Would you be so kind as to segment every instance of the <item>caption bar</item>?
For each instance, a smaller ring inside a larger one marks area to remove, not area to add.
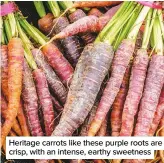
[[[6,142],[7,151],[6,152],[6,158],[9,159],[94,159],[139,159],[137,158],[144,159],[154,159],[154,150],[164,150],[164,139],[161,137],[7,137]]]

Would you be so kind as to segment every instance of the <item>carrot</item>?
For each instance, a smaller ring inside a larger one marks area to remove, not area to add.
[[[149,10],[149,8],[144,6],[138,17],[133,25],[132,29],[128,35],[127,39],[124,39],[116,51],[114,59],[112,65],[112,69],[111,76],[107,84],[102,96],[94,119],[92,122],[88,135],[90,136],[94,136],[98,131],[107,114],[113,103],[119,91],[125,72],[128,65],[133,54],[135,46],[135,42],[137,35],[138,32],[140,28],[141,24],[145,18]],[[107,35],[107,39],[110,35],[110,39],[108,40],[110,43],[111,44],[114,40],[114,36],[112,39],[109,32]],[[131,12],[130,10],[127,12]]]
[[[113,55],[113,52],[112,47],[105,43],[98,43],[96,44],[91,44],[85,47],[77,64],[70,88],[65,106],[64,107],[64,111],[60,121],[58,125],[54,131],[52,135],[55,136],[70,136],[84,121],[86,117],[91,109],[93,105],[101,85],[101,84],[107,73],[111,63]],[[77,75],[82,72],[83,70],[83,75],[79,76]],[[81,64],[85,61],[86,63],[83,65]],[[65,130],[62,129],[64,126]],[[87,60],[85,60],[86,57]]]
[[[77,10],[69,15],[69,19],[71,22],[72,23],[73,23],[82,18],[86,16],[86,14],[82,11],[84,10],[78,9]],[[85,44],[86,45],[93,42],[95,40],[95,36],[91,33],[82,33],[80,36],[84,42]]]
[[[64,55],[69,62],[70,62],[73,67],[75,67],[77,63],[79,56],[80,58],[81,49],[79,41],[76,36],[72,36],[61,40],[61,44],[63,48],[65,53],[64,54]],[[60,18],[56,18],[53,23],[55,24],[54,29],[55,33],[58,33],[62,31],[65,27],[69,25],[69,22],[67,18],[65,17],[58,17]]]
[[[129,84],[129,80],[131,69],[132,62],[131,61],[127,68],[125,72],[121,86],[119,91],[115,99],[112,107],[111,118],[110,117],[111,122],[112,136],[119,136],[120,131],[121,129],[121,125],[122,113],[124,104],[128,90]]]
[[[153,118],[156,107],[157,107],[158,101],[163,84],[164,78],[164,74],[163,69],[164,71],[164,64],[163,66],[164,60],[164,56],[160,55],[155,55],[153,56],[152,56],[147,76],[144,90],[143,97],[141,101],[140,110],[138,116],[137,123],[135,129],[135,135],[147,135],[149,134],[149,130],[152,123]],[[154,82],[154,78],[155,76],[156,80]],[[153,94],[153,98],[151,97]],[[163,60],[163,64],[162,62]],[[154,95],[155,93],[155,97]]]
[[[65,87],[59,79],[58,77],[50,66],[45,59],[43,53],[37,49],[33,49],[32,52],[32,53],[37,64],[39,68],[41,68],[44,72],[46,76],[47,81],[51,88],[53,92],[57,97],[62,104],[64,104],[66,100],[67,95],[67,91]]]
[[[38,23],[39,29],[49,36],[53,36],[54,34],[54,30],[52,29],[54,24],[53,23],[54,18],[53,14],[49,13],[43,17],[42,18],[38,20]],[[58,47],[61,52],[63,52],[63,50],[59,41],[57,40],[52,42],[54,43],[53,44]],[[38,30],[37,30],[37,31],[41,32]]]
[[[14,119],[16,118],[20,102],[20,98],[22,87],[23,66],[23,56],[24,54],[21,40],[18,38],[13,38],[9,41],[8,48],[8,90],[9,94],[8,101],[8,113],[3,126],[2,128],[1,139],[1,145],[3,144],[6,137],[10,131],[11,128],[13,124]]]
[[[144,89],[143,96],[141,100],[141,102],[138,115],[137,122],[135,129],[134,135],[137,136],[146,136],[149,134],[149,130],[153,121],[154,114],[158,104],[159,96],[160,98],[160,93],[162,89],[164,82],[164,63],[163,48],[163,44],[160,26],[159,20],[156,18],[155,17],[153,28],[153,36],[156,36],[157,32],[160,35],[158,39],[157,38],[154,40],[155,42],[156,47],[155,50],[156,54],[152,56],[149,66],[146,80]],[[155,78],[156,80],[153,79]]]
[[[2,88],[3,92],[5,95],[6,99],[8,99],[8,66],[7,59],[8,61],[7,56],[7,46],[3,45],[2,45],[1,49],[2,47]],[[25,119],[26,118],[23,118],[22,114],[20,114],[19,113],[21,113],[21,106],[20,106],[18,110],[18,115],[18,120],[22,123],[20,123],[22,131],[22,132],[19,131],[21,130],[17,127],[19,127],[17,122],[18,121],[14,120],[14,126],[12,127],[16,127],[16,128],[19,133],[18,135],[22,135],[21,133],[22,133],[23,132],[23,136],[28,136],[29,134],[27,126]],[[6,53],[5,51],[6,49]]]
[[[137,55],[134,62],[132,70],[132,74],[130,78],[130,82],[128,94],[124,105],[122,117],[122,124],[120,134],[120,136],[129,136],[131,135],[133,131],[134,117],[136,115],[139,103],[142,96],[142,93],[146,76],[147,68],[149,61],[149,59],[147,53],[145,49],[140,49],[139,51],[138,49]],[[131,98],[132,97],[134,98]]]
[[[120,8],[121,4],[119,5],[118,5],[114,7],[113,7],[106,12],[103,16],[99,17],[99,26],[100,30],[98,31],[101,31],[105,26],[112,18],[118,10]]]
[[[101,31],[104,27],[110,20],[115,13],[116,13],[119,8],[117,5],[116,7],[114,7],[109,10],[107,15],[102,15],[104,16],[100,17],[99,18],[93,15],[89,16],[81,17],[83,18],[79,19],[73,23],[69,25],[65,28],[59,33],[54,36],[51,40],[58,39],[66,38],[66,37],[74,35],[81,33],[88,32],[97,32]]]
[[[93,8],[89,11],[88,16],[91,15],[93,15],[99,17],[103,15],[103,14],[100,10],[96,8]]]
[[[47,80],[46,82],[46,77],[42,70],[38,69],[37,69],[33,71],[34,80],[35,80],[37,91],[39,98],[40,103],[43,110],[44,121],[46,134],[47,136],[51,135],[51,134],[54,129],[54,115],[53,106],[50,94],[48,89]]]
[[[63,106],[60,105],[60,104],[55,97],[51,95],[53,105],[56,111],[59,113],[63,111]]]
[[[95,103],[92,108],[84,122],[81,128],[80,135],[81,136],[87,136],[88,134],[88,130],[93,119],[96,113],[97,105],[97,103]]]
[[[96,133],[99,129],[104,119],[116,96],[120,88],[126,68],[129,62],[134,50],[134,43],[129,40],[124,40],[119,47],[115,54],[115,56],[114,60],[112,64],[112,73],[110,78],[105,89],[102,97],[98,106],[98,109],[94,119],[89,130],[88,136],[89,134],[90,136],[96,134]],[[92,127],[96,125],[97,129]]]
[[[69,162],[72,163],[79,163],[79,160],[75,159],[73,159]],[[80,160],[80,163],[85,163],[85,161],[84,160]]]
[[[20,105],[18,111],[17,118],[18,116],[18,120],[21,125],[21,129],[22,129],[23,136],[30,136],[30,132],[28,127],[26,118],[24,112],[22,102],[21,100]]]
[[[156,111],[154,115],[153,124],[152,122],[151,127],[149,131],[149,135],[152,136],[155,134],[155,130],[156,131],[161,119],[162,119],[162,117],[164,114],[164,87],[163,85],[163,89],[162,89],[158,105],[156,109]]]
[[[164,136],[164,114],[163,117],[162,117],[159,125],[159,129],[160,127],[161,129],[159,133],[160,136]]]
[[[34,59],[30,50],[31,45],[32,46],[30,41],[22,30],[18,22],[17,23],[19,34],[20,36],[23,41],[25,49],[25,55],[29,65],[30,65],[33,70],[33,74],[35,81],[36,85],[36,89],[39,99],[43,113],[44,124],[45,126],[46,135],[50,135],[52,131],[54,128],[54,112],[51,98],[47,83],[47,81],[45,75],[41,69],[38,69]],[[36,129],[37,133],[39,132],[39,134],[43,135],[39,122],[39,126],[37,121],[36,125],[37,124],[39,127],[40,128],[35,128],[34,131],[35,133],[35,129]],[[36,109],[35,107],[34,113],[35,113],[34,115],[37,115]],[[35,98],[35,105],[37,101],[36,101],[37,99]],[[33,124],[30,124],[30,128],[31,126]],[[30,74],[31,75],[30,73],[26,73],[28,74],[26,75]],[[31,121],[34,121],[32,118]],[[36,120],[38,120],[38,119],[39,118],[35,119]],[[25,67],[27,67],[26,64]],[[33,118],[33,115],[31,117]],[[33,86],[33,81],[32,84]],[[34,96],[36,97],[38,96]],[[26,44],[27,43],[29,44]],[[31,85],[31,82],[30,83]],[[34,89],[33,90],[34,92]]]
[[[38,97],[36,91],[35,85],[33,79],[32,73],[25,60],[24,65],[23,82],[23,90],[22,95],[24,103],[24,107],[27,115],[29,125],[32,136],[43,136],[43,132],[41,127],[38,115],[38,107],[39,109],[38,102]]]
[[[136,54],[132,69],[130,80],[130,83],[128,92],[124,106],[122,116],[122,124],[120,134],[120,136],[129,136],[131,135],[133,131],[134,121],[138,108],[142,94],[144,86],[147,70],[149,59],[147,52],[147,47],[149,42],[150,36],[154,21],[154,19],[153,18],[151,22],[152,10],[150,10],[147,17],[146,26],[144,33],[143,41],[142,44],[141,49],[137,50],[137,54]],[[156,13],[154,11],[153,16],[154,18],[156,14]]]
[[[159,136],[164,136],[164,113],[163,116],[161,119],[159,126]],[[164,162],[164,150],[160,150],[159,152],[162,162]]]
[[[64,57],[63,55],[55,45],[51,43],[46,43],[46,41],[35,31],[33,29],[29,23],[24,19],[20,19],[19,21],[22,26],[29,35],[38,43],[43,46],[42,50],[48,62],[53,68],[63,83],[66,85],[70,83],[70,80],[73,74],[73,70],[74,71],[72,67],[69,63]]]
[[[72,7],[72,8],[76,8],[91,7],[100,7],[109,6],[113,6],[121,3],[121,1],[83,1],[81,2],[75,2]]]
[[[107,127],[108,115],[107,115],[100,128],[96,135],[97,136],[106,136],[107,132]]]
[[[6,112],[7,114],[7,103],[2,93],[1,95],[1,113],[3,118],[5,119],[7,115]],[[15,131],[17,135],[21,136],[22,134],[22,132],[19,125],[18,121],[15,119],[13,123],[12,129]]]
[[[8,58],[7,54],[8,48],[7,50],[7,45],[1,45],[1,50],[0,48],[1,52],[1,85],[2,91],[5,97],[8,97]]]
[[[101,159],[94,159],[93,162],[96,163],[105,163],[105,161]]]
[[[53,14],[49,13],[43,17],[42,18],[38,20],[38,25],[41,30],[47,34],[50,33],[51,30],[53,26],[53,22],[54,18]]]
[[[14,133],[16,132],[14,132],[11,130],[10,129],[9,136],[14,136],[12,137],[18,136]],[[3,147],[4,152],[6,153],[6,142],[4,142]]]

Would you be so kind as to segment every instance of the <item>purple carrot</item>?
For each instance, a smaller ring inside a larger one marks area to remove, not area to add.
[[[82,18],[86,16],[86,14],[82,11],[84,10],[78,9],[76,11],[69,15],[69,20],[70,18],[71,23],[73,23]],[[94,35],[91,33],[82,33],[80,36],[84,42],[85,44],[86,45],[93,42],[95,39],[96,38],[95,35]]]
[[[86,46],[83,52],[80,57],[77,65],[75,71],[69,91],[66,103],[64,107],[64,115],[62,115],[61,119],[58,125],[54,131],[52,135],[55,136],[68,136],[72,135],[75,130],[82,124],[90,111],[93,105],[97,95],[100,89],[101,84],[103,81],[108,72],[113,56],[113,50],[111,46],[110,46],[106,43],[97,43],[95,44],[90,44]],[[87,59],[86,60],[85,66],[82,70],[83,70],[82,75],[78,76],[78,75],[81,70],[82,63],[83,58]]]
[[[68,37],[59,41],[61,41],[61,44],[65,53],[64,54],[65,58],[66,57],[73,67],[75,67],[77,63],[78,59],[80,56],[82,50],[80,46],[80,43],[76,36],[72,36]],[[54,30],[56,34],[60,32],[66,27],[69,25],[69,22],[67,18],[65,17],[60,17],[55,19],[54,18],[53,24],[55,24],[54,29]]]
[[[22,95],[24,103],[24,107],[28,118],[28,121],[30,129],[32,136],[43,136],[43,132],[41,127],[38,115],[38,99],[35,86],[32,75],[31,71],[29,67],[26,62],[24,62],[24,66],[23,81],[23,88]]]
[[[48,87],[47,80],[46,82],[46,77],[42,70],[40,69],[35,69],[33,72],[34,79],[36,84],[37,92],[39,99],[43,112],[44,122],[46,134],[48,136],[50,136],[52,132],[54,129],[54,113],[53,106],[50,93]]]
[[[143,96],[141,100],[140,108],[139,110],[136,127],[135,126],[135,131],[134,135],[137,136],[146,136],[149,134],[149,130],[153,121],[154,114],[157,106],[160,95],[164,82],[164,56],[160,55],[153,55],[150,63],[146,80]]]
[[[45,59],[44,56],[40,50],[38,54],[38,49],[33,49],[32,52],[33,55],[36,63],[37,63],[38,67],[42,69],[44,72],[46,76],[47,81],[50,86],[50,87],[55,95],[56,95],[60,102],[63,104],[65,103],[67,95],[67,91],[65,87],[60,80],[51,67]]]
[[[133,65],[130,79],[130,83],[128,92],[124,106],[122,116],[122,124],[120,134],[120,136],[131,136],[132,132],[133,132],[134,120],[136,114],[138,110],[138,107],[140,100],[141,99],[145,81],[147,69],[149,61],[149,58],[146,49],[140,49],[139,51],[138,49]]]
[[[151,127],[149,131],[149,135],[152,136],[154,135],[157,129],[161,119],[162,119],[162,118],[164,114],[164,87],[163,85],[163,89],[162,89],[158,105],[156,109],[155,116],[154,114],[153,124],[152,122]]]

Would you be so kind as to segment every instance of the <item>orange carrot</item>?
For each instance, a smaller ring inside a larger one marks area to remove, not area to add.
[[[22,87],[23,66],[24,52],[21,40],[18,38],[13,38],[9,41],[8,48],[8,88],[9,95],[8,99],[9,103],[8,104],[8,113],[3,126],[2,128],[1,139],[1,147],[4,142],[6,137],[10,131],[12,126],[15,119],[16,118],[20,103],[20,98]]]
[[[121,1],[82,1],[80,2],[75,2],[73,6],[73,8],[77,8],[90,7],[98,7],[113,6],[121,3]]]
[[[23,135],[24,136],[30,136],[30,134],[29,127],[28,127],[26,118],[24,112],[22,102],[21,100],[20,105],[18,110],[18,114],[17,115],[19,123],[20,123]]]
[[[88,16],[91,15],[93,15],[99,17],[103,15],[103,14],[100,10],[96,8],[93,8],[89,11]]]
[[[160,122],[159,129],[160,129],[159,136],[163,136],[164,138],[164,114]],[[164,150],[160,150],[159,153],[162,160],[162,163],[164,162]]]
[[[3,118],[5,119],[7,115],[6,112],[7,114],[7,101],[6,103],[4,96],[3,98],[3,94],[1,94],[1,113]],[[19,125],[18,121],[15,119],[13,123],[12,129],[20,136],[22,135],[22,132]]]
[[[51,30],[53,26],[53,22],[54,18],[53,14],[49,13],[47,15],[42,18],[38,20],[38,25],[41,30],[45,33],[48,34]]]
[[[2,45],[0,51],[1,49],[1,85],[2,91],[5,97],[8,97],[8,65],[7,61],[8,63],[7,54],[7,45]]]
[[[162,136],[164,136],[164,114],[160,122],[159,128],[161,128],[159,135]]]
[[[14,133],[16,132],[14,132],[11,130],[10,129],[9,136],[18,136]],[[3,147],[4,152],[6,153],[6,142],[4,142]]]

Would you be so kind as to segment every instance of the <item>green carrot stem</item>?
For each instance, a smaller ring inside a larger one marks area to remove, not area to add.
[[[37,67],[37,66],[34,59],[32,54],[31,51],[31,50],[33,47],[32,43],[30,41],[26,35],[21,28],[19,23],[17,20],[17,26],[19,33],[19,35],[23,43],[24,49],[25,50],[24,54],[27,61],[29,65],[32,69],[36,69]]]
[[[19,18],[19,22],[20,24],[26,32],[27,34],[28,32],[28,34],[35,42],[41,44],[39,45],[43,45],[47,43],[46,42],[34,29],[26,20],[27,19],[22,19],[24,18],[20,19]]]
[[[35,31],[36,32],[41,36],[44,40],[49,41],[49,37],[45,36],[39,29],[32,25],[31,25]]]
[[[133,2],[130,2],[127,1],[123,2],[123,3],[119,9],[116,13],[104,28],[99,34],[96,39],[95,42],[97,42],[102,41],[104,37],[107,33],[109,30],[120,16],[121,15],[123,15],[127,9],[131,8],[131,7],[133,4]]]
[[[159,21],[162,33],[163,41],[164,39],[164,22],[163,17],[162,10],[158,10],[157,14],[158,12]]]
[[[151,10],[148,12],[146,23],[143,37],[142,46],[143,49],[147,49],[148,44],[150,39],[150,34],[151,36],[152,29],[154,22],[157,11],[156,8],[153,12],[153,9],[149,9]]]
[[[10,13],[7,15],[9,24],[11,28],[11,36],[14,37],[18,37],[18,32],[16,24],[16,21],[13,13]],[[6,1],[4,1],[4,3],[9,3]]]
[[[7,18],[5,18],[4,21],[5,32],[6,32],[8,42],[12,37],[11,28],[9,22]]]
[[[0,17],[1,25],[0,23],[1,33],[1,43],[4,44],[5,44],[4,31],[4,26],[3,22],[2,17]]]
[[[84,7],[83,10],[86,11],[90,11],[91,9],[87,7]]]
[[[158,17],[156,17],[154,21],[153,28],[153,34],[155,49],[155,51],[157,55],[163,55],[164,49],[163,51],[164,46],[163,48],[164,45],[163,44],[162,33],[160,25],[160,22]]]
[[[116,50],[120,44],[123,39],[126,38],[129,31],[134,23],[140,12],[142,8],[142,6],[140,5],[138,5],[137,8],[133,13],[133,14],[128,21],[126,25],[122,28],[121,33],[117,38],[117,39],[114,45],[114,50]]]
[[[105,40],[107,40],[108,41],[110,45],[112,45],[117,35],[121,29],[129,19],[132,15],[137,8],[138,10],[138,4],[137,6],[133,5],[128,11],[128,12],[120,17],[120,20],[122,21],[115,22],[117,23],[113,26],[112,27],[110,31],[109,31],[107,35],[104,39]]]
[[[60,16],[60,9],[57,2],[55,1],[47,1],[48,4],[51,10],[51,11],[53,14],[55,18]]]
[[[33,1],[33,2],[38,14],[41,18],[45,16],[46,14],[45,8],[42,1]]]
[[[153,33],[153,29],[152,27],[152,32],[150,36],[150,44],[151,48],[154,48],[155,44],[154,41],[155,43]]]
[[[137,36],[137,35],[142,24],[144,20],[147,15],[148,11],[149,13],[150,7],[144,6],[139,15],[132,28],[130,32],[131,33],[129,33],[127,38],[129,39],[136,40]]]
[[[59,4],[63,10],[65,10],[69,8],[71,9],[69,11],[72,13],[76,11],[75,7],[74,9],[73,7],[72,9],[73,3],[72,1],[58,1]]]

